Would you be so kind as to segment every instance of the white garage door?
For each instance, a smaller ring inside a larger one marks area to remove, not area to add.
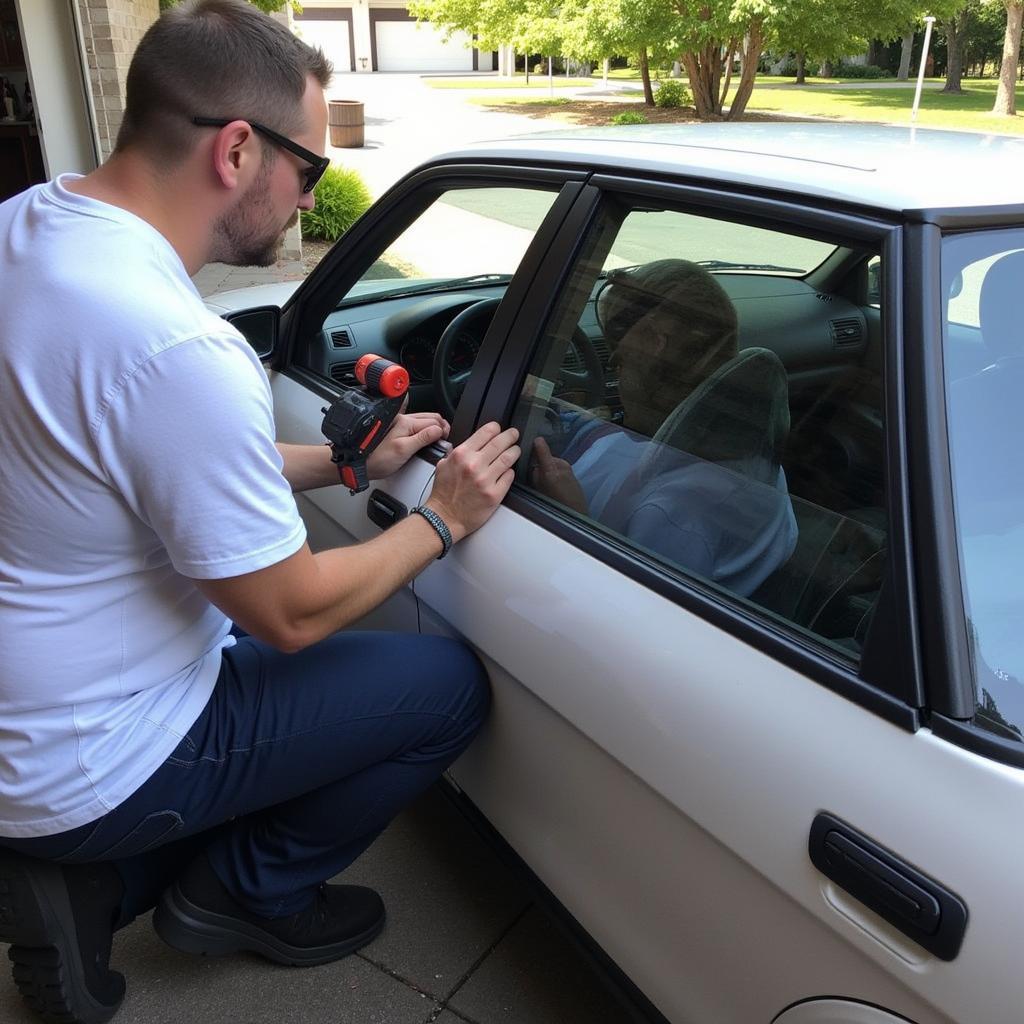
[[[471,37],[464,33],[454,33],[449,41],[445,42],[441,32],[428,23],[420,23],[413,21],[377,21],[376,26],[377,65],[379,71],[471,71],[473,67],[471,41]]]
[[[334,65],[335,73],[349,73],[352,69],[349,36],[349,22],[342,20],[301,19],[295,21],[295,29],[302,40],[311,45],[321,48]]]

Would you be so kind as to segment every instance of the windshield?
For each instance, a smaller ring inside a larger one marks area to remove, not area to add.
[[[657,259],[678,258],[698,262],[714,273],[734,273],[803,276],[821,264],[836,249],[834,245],[771,230],[670,211],[633,211],[623,224],[615,239],[605,265],[605,271],[647,263]]]
[[[1005,737],[1020,740],[1024,724],[1024,560],[1024,465],[1019,454],[1024,444],[1024,336],[1021,332],[1020,294],[1024,278],[1024,228],[954,236],[944,240],[942,274],[945,299],[943,344],[953,485],[964,604],[972,640],[978,724]]]

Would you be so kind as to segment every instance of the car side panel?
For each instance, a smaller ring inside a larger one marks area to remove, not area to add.
[[[371,482],[370,489],[354,496],[343,486],[323,488],[297,495],[297,503],[306,525],[310,547],[315,551],[356,543],[378,535],[381,529],[367,516],[367,503],[375,485]],[[279,442],[296,444],[325,443],[319,427],[323,417],[321,409],[329,402],[295,380],[281,373],[271,373],[271,380]],[[411,589],[406,586],[350,628],[417,631],[416,601]],[[410,508],[416,504],[432,468],[423,460],[416,459],[387,482],[387,492]]]
[[[799,999],[833,994],[876,1003],[920,1023],[1000,1024],[1019,1015],[1024,985],[1007,985],[1008,957],[1024,943],[1024,923],[1003,908],[1006,890],[1017,878],[1024,823],[994,806],[1016,807],[1024,794],[1024,773],[976,757],[922,730],[912,735],[804,677],[599,562],[508,509],[501,507],[488,525],[416,580],[424,618],[463,634],[489,661],[496,705],[488,730],[452,771],[458,784],[582,924],[673,1022],[764,1022]],[[820,810],[836,814],[959,894],[972,914],[963,948],[952,964],[938,961],[817,873],[807,855],[808,830]]]

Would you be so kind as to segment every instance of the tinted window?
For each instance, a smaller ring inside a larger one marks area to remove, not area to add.
[[[1024,343],[1020,305],[1024,274],[1024,231],[986,232],[950,238],[943,245],[943,285],[947,299],[943,338],[953,485],[965,610],[972,640],[978,722],[1003,736],[1019,739],[1024,723],[1024,587],[1024,472],[1020,454],[1024,439]]]
[[[853,276],[862,281],[871,252],[856,252],[826,294],[802,280],[802,274],[836,249],[834,244],[671,210],[632,209],[611,203],[591,233],[526,379],[516,415],[529,453],[520,478],[537,495],[620,544],[856,662],[881,582],[886,543],[881,402],[877,330],[845,294]],[[758,261],[724,260],[723,252],[764,254]]]

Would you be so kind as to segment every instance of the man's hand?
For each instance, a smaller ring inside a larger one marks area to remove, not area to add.
[[[479,528],[493,513],[509,489],[514,479],[513,467],[522,453],[517,443],[519,433],[514,427],[503,431],[498,423],[492,422],[481,427],[462,444],[452,450],[438,463],[431,493],[425,504],[432,508],[444,519],[456,541]]]
[[[538,436],[533,443],[533,459],[530,471],[530,480],[533,486],[543,494],[584,515],[589,514],[586,498],[578,481],[575,477],[568,462],[554,456],[544,438]]]
[[[399,469],[418,451],[447,437],[451,427],[444,418],[434,412],[411,413],[400,413],[394,420],[387,434],[367,460],[367,471],[370,479],[381,479],[391,475]]]

